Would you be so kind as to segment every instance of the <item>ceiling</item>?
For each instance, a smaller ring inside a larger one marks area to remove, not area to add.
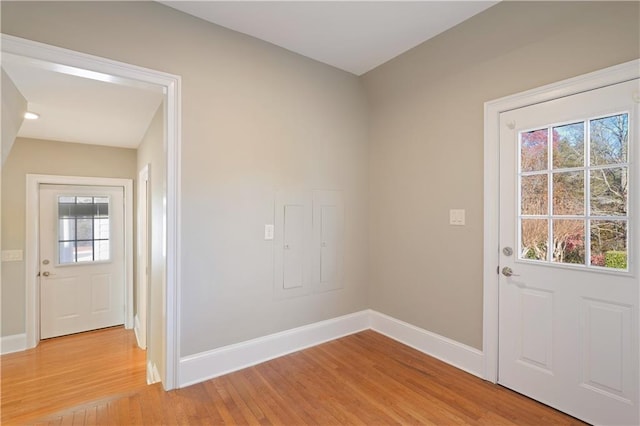
[[[497,1],[448,1],[161,1],[165,5],[233,30],[258,38],[297,53],[357,75],[362,74],[427,40],[497,3]],[[41,115],[38,120],[25,120],[18,133],[20,137],[132,148],[136,148],[142,139],[163,97],[160,87],[142,87],[134,82],[113,82],[108,78],[99,78],[84,71],[47,63],[39,63],[8,54],[2,54],[2,67],[28,102],[30,110]]]
[[[162,87],[154,87],[121,80],[116,83],[107,78],[80,70],[39,61],[27,60],[21,57],[3,53],[2,58],[2,67],[21,93],[28,103],[28,110],[39,114],[40,118],[36,120],[24,120],[18,133],[19,137],[131,148],[137,148],[163,99]]]
[[[227,28],[253,36],[302,55],[333,66],[356,75],[361,75],[425,41],[477,14],[499,2],[497,1],[394,1],[160,1],[165,5]]]

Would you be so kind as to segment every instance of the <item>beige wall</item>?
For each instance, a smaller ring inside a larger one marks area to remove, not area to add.
[[[149,225],[149,236],[151,240],[151,244],[148,249],[150,253],[149,276],[147,303],[147,320],[151,326],[147,328],[147,360],[155,365],[162,375],[165,370],[164,348],[165,342],[162,331],[163,325],[163,301],[166,279],[165,263],[166,259],[163,248],[163,231],[164,209],[163,203],[166,193],[166,159],[164,141],[164,104],[162,104],[156,113],[137,151],[137,168],[138,174],[147,164],[149,168],[149,213],[151,217]]]
[[[182,79],[182,195],[181,356],[188,355],[370,307],[479,349],[482,343],[482,195],[483,103],[492,99],[639,57],[638,3],[596,2],[504,2],[359,78],[251,38],[199,20],[152,2],[2,2],[2,29],[5,33],[180,75]],[[345,289],[278,301],[273,298],[273,244],[262,239],[264,224],[274,222],[274,192],[291,188],[343,190],[346,210],[345,243]],[[449,208],[466,208],[467,226],[454,228],[447,225]]]
[[[494,7],[366,74],[363,79],[370,100],[370,197],[370,308],[477,348],[482,348],[483,176],[483,103],[490,100],[634,59],[640,58],[640,2],[504,2]],[[450,208],[466,208],[466,227],[448,226]]]
[[[1,145],[0,149],[1,155],[1,162],[3,165],[7,158],[24,118],[24,114],[27,110],[27,102],[5,71],[1,69],[1,103],[2,107],[1,112]]]
[[[207,23],[154,2],[2,2],[2,32],[12,35],[172,73],[182,76],[181,230],[182,245],[180,354],[184,356],[353,312],[366,308],[367,105],[364,91],[358,77],[257,40]],[[264,240],[264,224],[274,223],[274,197],[277,190],[290,188],[343,190],[346,217],[345,230],[344,289],[277,301],[273,293],[274,261],[274,242]]]
[[[25,214],[26,174],[36,174],[122,178],[134,179],[136,172],[136,151],[131,149],[116,148],[30,139],[17,138],[2,171],[1,246],[3,250],[25,249]],[[24,262],[3,262],[1,287],[2,311],[2,336],[25,333],[25,293]]]

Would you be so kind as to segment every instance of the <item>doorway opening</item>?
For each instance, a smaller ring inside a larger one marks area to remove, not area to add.
[[[2,49],[3,61],[8,58],[20,60],[33,66],[46,68],[64,74],[86,79],[138,87],[154,88],[162,93],[163,101],[162,145],[160,149],[163,154],[156,170],[162,171],[166,178],[161,201],[162,210],[157,212],[162,218],[163,225],[159,238],[163,253],[163,275],[158,292],[157,309],[163,314],[148,323],[148,328],[155,331],[157,348],[157,375],[166,390],[176,388],[178,369],[179,316],[178,312],[180,259],[178,255],[180,242],[179,221],[179,190],[180,168],[179,164],[180,142],[180,77],[157,71],[6,35],[2,35]],[[25,250],[25,281],[26,293],[25,306],[27,321],[25,333],[26,337],[26,348],[35,348],[40,338],[40,331],[36,320],[39,285],[38,273],[40,269],[37,253],[32,248]],[[37,246],[38,228],[33,216],[27,222],[25,248]],[[133,308],[133,285],[127,290],[132,307],[131,314],[126,315],[125,324],[130,327],[134,327]],[[37,177],[28,186],[37,193]]]
[[[132,188],[129,180],[126,186],[66,185],[39,184],[38,203],[39,232],[38,247],[40,267],[40,327],[40,339],[50,338],[126,324],[131,328],[132,306],[132,247],[131,222],[132,206],[124,201],[126,190]],[[131,194],[127,192],[127,198],[131,200]],[[28,210],[37,210],[29,205]]]
[[[615,195],[627,199],[627,194],[611,194],[599,180],[603,174],[621,176],[620,182],[631,183],[625,208],[638,209],[638,168],[627,164],[626,152],[635,157],[636,136],[612,138],[599,131],[606,123],[622,117],[638,122],[640,61],[636,60],[624,64],[490,102],[485,104],[484,318],[483,330],[484,378],[495,383],[510,385],[507,365],[528,366],[534,372],[526,382],[526,386],[541,387],[545,378],[564,375],[573,377],[571,390],[559,393],[559,409],[595,423],[637,423],[640,418],[638,379],[638,358],[640,343],[638,338],[640,295],[637,288],[638,265],[640,261],[633,217],[609,209]],[[605,245],[593,236],[606,222],[631,231],[616,240],[618,245],[629,242],[624,248],[625,264],[610,265],[600,259],[600,253],[614,251],[621,257],[621,247]],[[562,364],[562,338],[559,324],[570,324],[574,348],[580,352],[569,362]],[[623,147],[625,159],[599,161],[597,146],[607,143]],[[582,276],[575,291],[586,291],[593,286],[595,293],[584,294],[570,302],[571,309],[557,309],[568,288],[575,284],[575,275]],[[572,192],[575,201],[568,212],[567,197],[557,197],[568,176],[579,190]],[[625,405],[625,409],[602,410],[594,415],[591,407],[600,408],[604,404],[594,400],[603,396],[610,397],[608,403]],[[558,290],[534,283],[534,272],[543,270],[553,275],[542,281],[558,286]],[[531,166],[529,151],[535,145],[545,157],[538,166]],[[573,247],[563,243],[562,225],[576,225],[569,234]],[[526,197],[527,184],[542,182],[536,197]],[[622,304],[607,299],[620,293],[623,287],[628,290]],[[505,322],[505,309],[517,312],[517,317]],[[517,331],[515,338],[510,335],[510,321]],[[619,326],[616,332],[600,332],[609,327]],[[535,233],[532,225],[544,225]],[[531,141],[537,135],[545,136],[539,141]],[[570,148],[573,163],[566,159]],[[581,108],[592,108],[580,116]],[[555,115],[537,118],[542,113]],[[534,235],[542,238],[533,244]],[[515,299],[508,295],[518,293]]]
[[[124,322],[125,328],[133,328],[133,222],[133,183],[127,179],[103,178],[95,178],[68,176],[29,175],[27,177],[27,200],[26,221],[27,225],[26,258],[28,264],[35,264],[38,271],[35,275],[41,285],[33,286],[33,292],[27,300],[27,329],[33,331],[33,338],[36,343],[42,338],[53,337],[47,333],[41,334],[41,309],[46,308],[41,302],[42,291],[51,289],[49,285],[43,289],[43,280],[54,277],[37,277],[42,272],[51,272],[49,266],[56,264],[55,259],[51,260],[50,256],[40,259],[41,248],[41,241],[43,237],[42,233],[40,208],[44,207],[41,198],[41,189],[51,185],[75,187],[81,186],[90,187],[113,187],[122,188],[124,209],[122,218],[123,256],[122,275],[124,279],[123,299],[124,305]],[[65,312],[68,321],[75,316]],[[73,329],[72,333],[85,330]],[[65,284],[69,284],[71,280],[65,280]],[[47,265],[40,264],[47,260]],[[69,269],[63,265],[62,269]],[[80,328],[86,324],[79,324]],[[86,318],[81,321],[86,322]]]

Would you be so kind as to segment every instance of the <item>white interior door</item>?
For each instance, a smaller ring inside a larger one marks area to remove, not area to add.
[[[633,97],[639,87],[638,79],[631,81],[507,112],[500,114],[500,230],[499,351],[498,380],[501,384],[591,423],[635,425],[640,423],[639,395],[638,284],[639,263],[638,230],[639,199],[638,136],[639,127],[638,106]]]
[[[124,256],[123,187],[47,185],[41,183],[40,188],[40,303],[41,338],[48,338],[117,325],[124,324],[124,295],[125,283]]]

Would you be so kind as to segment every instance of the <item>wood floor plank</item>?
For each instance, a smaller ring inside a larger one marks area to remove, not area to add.
[[[122,329],[108,329],[86,336],[75,336],[41,344],[42,349],[36,352],[2,357],[2,425],[46,424],[51,425],[315,425],[505,425],[583,425],[580,421],[497,385],[491,384],[370,330],[336,340],[179,390],[165,392],[159,384],[145,386],[145,361],[135,350],[135,341]],[[103,350],[110,345],[121,363],[115,367],[96,355],[87,345],[99,345]],[[94,374],[103,365],[108,374]],[[44,383],[49,381],[57,387],[47,389]],[[139,371],[128,370],[125,365],[135,366]],[[80,377],[93,374],[92,380]],[[103,389],[102,394],[88,389]]]
[[[54,412],[95,399],[135,389],[145,388],[146,384],[146,353],[138,348],[133,332],[122,327],[105,329],[42,341],[36,348],[21,352],[0,356],[2,371],[2,384],[1,420],[4,425],[8,420],[15,421]]]

